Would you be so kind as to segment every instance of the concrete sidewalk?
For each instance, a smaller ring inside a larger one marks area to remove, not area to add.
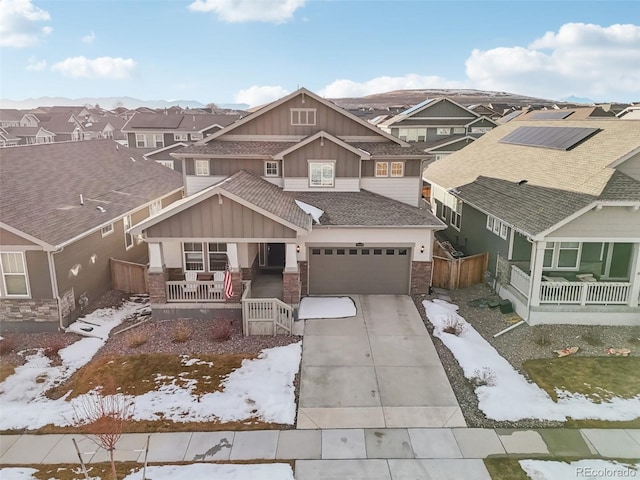
[[[422,478],[490,479],[481,459],[491,456],[539,457],[550,456],[567,456],[579,458],[611,458],[640,459],[640,430],[556,429],[521,430],[458,428],[420,428],[366,429],[347,429],[217,432],[126,434],[121,438],[115,455],[118,461],[143,461],[146,442],[150,434],[149,462],[171,463],[179,461],[296,460],[296,480],[316,480],[324,478],[359,478],[392,480],[409,476]],[[83,436],[70,434],[38,435],[0,435],[0,465],[79,463],[72,441],[75,437],[86,463],[108,461],[107,453]],[[429,476],[420,476],[420,472],[429,472]]]
[[[405,295],[350,295],[356,306],[356,316],[347,318],[305,320],[297,425],[297,429],[441,427],[466,427],[461,410],[430,336],[411,298]]]

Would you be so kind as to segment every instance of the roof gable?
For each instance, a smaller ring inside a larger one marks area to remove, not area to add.
[[[353,153],[361,157],[361,159],[370,159],[371,157],[369,153],[361,149],[359,149],[345,142],[334,136],[323,131],[321,131],[290,147],[284,150],[273,157],[274,159],[279,160],[283,159],[286,155],[318,140],[322,141],[326,140]]]

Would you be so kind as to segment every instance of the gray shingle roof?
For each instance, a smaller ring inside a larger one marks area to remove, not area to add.
[[[54,246],[62,244],[67,241],[121,216],[134,209],[182,187],[181,174],[152,161],[146,160],[135,150],[123,147],[111,140],[92,140],[80,142],[66,142],[9,148],[0,150],[0,221]],[[97,208],[98,204],[107,210],[103,214]],[[84,206],[80,205],[80,193],[84,198]]]
[[[493,215],[508,223],[526,234],[535,235],[551,227],[573,213],[593,202],[596,198],[590,195],[583,194],[525,184],[481,176],[471,183],[458,187],[457,196],[473,206]]]
[[[625,201],[640,201],[640,182],[617,170],[612,176],[599,198],[600,200]]]
[[[284,193],[298,200],[321,209],[325,212],[320,219],[320,225],[349,226],[443,226],[442,222],[432,215],[430,211],[411,206],[365,190],[358,192],[300,192],[288,191]]]
[[[423,158],[426,157],[425,152],[412,145],[408,146],[404,146],[391,142],[346,142],[352,146],[363,150],[371,154],[373,157],[378,156],[383,156],[387,155],[392,156],[415,156]]]
[[[302,210],[295,202],[294,198],[288,195],[277,186],[251,173],[241,170],[217,185],[216,187],[237,196],[254,205],[293,224],[308,230],[311,228],[311,217]]]
[[[271,157],[295,145],[297,142],[275,142],[253,141],[212,141],[203,145],[190,145],[176,152],[179,156],[198,155],[245,155]]]

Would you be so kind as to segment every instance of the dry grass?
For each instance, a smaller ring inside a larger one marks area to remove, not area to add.
[[[15,347],[15,342],[13,338],[10,337],[6,337],[1,340],[0,341],[0,356],[3,356],[7,355],[13,351]]]
[[[557,402],[557,389],[585,395],[595,402],[607,401],[615,397],[626,398],[632,398],[640,394],[640,377],[637,373],[640,369],[640,358],[636,357],[566,357],[551,359],[537,359],[525,361],[523,366],[530,378],[548,393]]]
[[[4,380],[15,372],[15,367],[14,365],[2,362],[1,364],[0,362],[0,383],[4,381]]]
[[[186,367],[182,356],[165,354],[143,354],[137,355],[99,358],[86,365],[76,372],[69,381],[49,393],[50,398],[59,398],[70,391],[70,399],[104,385],[105,379],[112,378],[119,387],[119,392],[128,395],[140,395],[155,390],[163,385],[176,384],[182,387],[195,380],[193,391],[196,396],[221,390],[220,383],[230,373],[241,366],[243,360],[250,357],[244,354],[218,355],[198,355],[200,362]]]
[[[520,466],[518,459],[514,458],[486,458],[484,461],[485,466],[490,474],[492,480],[529,480],[528,476]]]
[[[36,464],[32,465],[20,465],[19,467],[36,469],[38,471],[32,475],[39,480],[49,480],[53,478],[57,480],[84,480],[84,476],[82,472],[79,464],[63,464],[47,465]],[[87,466],[87,470],[90,478],[109,478],[111,466],[107,461],[100,463],[93,463]],[[135,462],[116,462],[118,478],[123,478],[133,472],[142,470],[142,464]],[[295,462],[284,460],[262,460],[258,463],[264,464],[273,463],[288,463],[293,470]],[[200,462],[198,463],[239,464],[251,464],[256,463],[255,459],[250,461],[218,462]],[[187,465],[194,462],[173,462],[169,465]],[[148,466],[152,466],[165,465],[161,463],[153,463]],[[70,448],[73,448],[70,443]]]
[[[137,348],[147,343],[148,339],[148,335],[144,332],[138,331],[134,331],[127,334],[126,339],[126,343],[129,348]]]

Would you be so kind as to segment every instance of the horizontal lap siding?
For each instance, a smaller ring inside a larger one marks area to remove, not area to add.
[[[362,161],[362,177],[375,177],[375,162],[383,161],[390,164],[392,161],[402,161],[404,164],[404,176],[407,177],[416,176],[420,176],[420,170],[421,160],[418,159],[414,160],[366,160]],[[390,170],[390,165],[389,166],[389,172]]]
[[[222,197],[222,204],[220,204],[217,195],[172,216],[148,229],[148,237],[153,238],[295,238],[296,232],[279,223],[227,198]]]

